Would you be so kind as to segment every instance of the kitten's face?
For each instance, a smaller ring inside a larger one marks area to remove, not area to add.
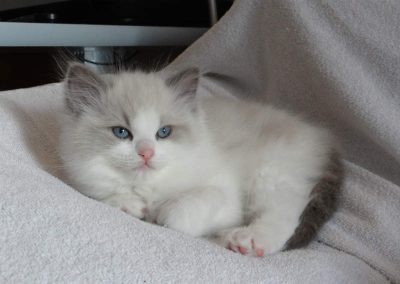
[[[66,83],[66,101],[70,115],[76,122],[77,130],[75,140],[77,151],[81,151],[82,155],[89,158],[101,156],[113,167],[134,177],[141,176],[160,171],[163,167],[172,166],[187,158],[196,143],[201,136],[201,124],[195,110],[195,105],[193,84],[197,84],[197,77],[191,72],[166,80],[154,73],[145,74],[140,72],[118,74],[107,82],[81,65],[71,67]]]

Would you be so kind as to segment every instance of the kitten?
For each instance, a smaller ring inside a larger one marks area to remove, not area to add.
[[[317,230],[330,216],[335,208],[335,202],[342,176],[341,164],[333,147],[331,135],[325,130],[307,123],[300,118],[268,105],[240,100],[234,97],[196,95],[200,75],[198,69],[188,69],[169,78],[163,71],[150,73],[139,72],[125,72],[105,78],[96,74],[82,65],[74,63],[70,66],[64,84],[66,116],[62,132],[60,151],[69,183],[85,195],[120,209],[134,216],[195,236],[206,237],[231,250],[248,255],[261,256],[283,250],[304,246],[313,238]]]

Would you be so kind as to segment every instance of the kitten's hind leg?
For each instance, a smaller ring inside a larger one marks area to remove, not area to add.
[[[276,183],[277,186],[265,188],[264,195],[260,194],[256,195],[251,202],[251,206],[259,209],[255,214],[248,226],[224,230],[217,234],[217,242],[221,245],[236,252],[258,256],[273,253],[282,250],[292,249],[301,247],[309,243],[315,236],[318,230],[330,217],[336,208],[336,203],[337,195],[341,185],[343,177],[343,170],[341,161],[336,153],[333,153],[320,180],[310,191],[306,189],[311,187],[305,182],[300,180],[294,183]],[[270,181],[263,184],[275,184]]]
[[[217,234],[217,243],[229,249],[246,255],[261,256],[274,253],[284,249],[286,242],[290,239],[299,223],[300,216],[307,204],[308,199],[301,196],[292,196],[288,198],[288,193],[283,190],[270,193],[268,200],[261,200],[266,206],[261,210],[256,213],[247,226],[223,230]]]
[[[215,232],[221,228],[225,228],[237,225],[241,223],[241,206],[239,198],[237,194],[233,193],[228,190],[216,187],[206,187],[201,189],[196,188],[186,192],[178,194],[156,205],[154,209],[150,211],[150,220],[154,220],[157,224],[165,226],[175,230],[183,232],[193,236],[204,236]]]
[[[216,242],[220,245],[231,250],[242,254],[261,257],[267,254],[271,254],[279,251],[283,249],[288,239],[292,236],[294,231],[298,224],[295,220],[294,222],[278,224],[278,221],[267,220],[271,218],[264,218],[262,217],[257,219],[247,226],[224,230],[217,234]]]

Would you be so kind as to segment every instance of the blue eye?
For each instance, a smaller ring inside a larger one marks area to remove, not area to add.
[[[170,126],[164,126],[162,127],[158,130],[156,135],[157,137],[162,139],[166,138],[170,135],[172,131],[172,127]]]
[[[112,127],[112,131],[115,136],[120,139],[126,139],[132,137],[131,133],[126,128],[120,127]]]

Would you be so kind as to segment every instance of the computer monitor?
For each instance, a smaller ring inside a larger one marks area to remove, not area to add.
[[[73,0],[68,1],[32,0],[1,0],[0,5],[0,46],[169,46],[188,45],[204,33],[218,16],[216,8],[223,8],[218,10],[219,14],[223,14],[231,5],[232,0],[195,0],[191,1],[183,0]]]

